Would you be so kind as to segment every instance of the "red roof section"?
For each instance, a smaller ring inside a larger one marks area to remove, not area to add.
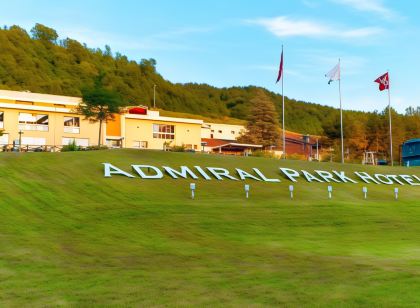
[[[214,147],[218,146],[223,145],[234,142],[238,142],[236,140],[232,140],[216,139],[206,138],[202,138],[201,141],[207,143],[206,146],[210,147]]]
[[[297,132],[286,131],[285,136],[287,138],[292,139],[303,142],[303,138],[304,134],[296,133]],[[315,144],[316,142],[316,138],[319,136],[315,136],[309,135],[309,143]]]
[[[133,107],[128,110],[129,114],[135,114],[146,115],[147,113],[147,108],[139,107]]]

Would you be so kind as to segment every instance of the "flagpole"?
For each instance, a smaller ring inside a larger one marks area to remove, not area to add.
[[[392,122],[391,109],[390,90],[390,81],[389,72],[387,69],[388,77],[388,98],[389,106],[388,104],[389,122],[389,126],[390,144],[390,152],[391,166],[393,166],[393,153],[392,134]]]
[[[338,78],[339,84],[339,92],[340,110],[340,117],[341,135],[341,163],[344,164],[344,149],[343,130],[343,121],[342,104],[341,85],[341,61],[339,57],[339,80]]]
[[[284,92],[284,60],[283,62],[283,66],[282,71],[283,69],[282,76],[282,130],[283,148],[283,154],[285,160],[286,158],[286,151],[285,132],[285,111]],[[283,44],[282,46],[282,54],[284,58],[283,49]]]

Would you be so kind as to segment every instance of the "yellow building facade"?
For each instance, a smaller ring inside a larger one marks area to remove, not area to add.
[[[118,115],[116,120],[107,124],[107,134],[106,139],[108,146],[119,146],[127,148],[150,149],[163,149],[175,146],[183,146],[187,149],[196,150],[201,150],[201,129],[203,122],[202,120],[168,117],[160,116],[159,111],[147,110],[145,114],[135,114],[125,113]]]
[[[5,149],[19,146],[20,141],[22,148],[43,148],[47,150],[54,150],[75,141],[77,145],[84,146],[97,145],[98,139],[99,124],[84,120],[83,116],[76,114],[75,109],[81,101],[80,98],[23,92],[0,90],[0,127],[3,131],[3,135],[0,138],[0,144]]]
[[[19,147],[28,150],[40,149],[50,151],[58,150],[63,146],[75,141],[77,145],[84,147],[98,145],[99,124],[84,119],[83,115],[77,114],[75,110],[81,102],[81,98],[24,92],[0,90],[0,129],[4,131],[0,139],[0,145],[3,150],[10,150]],[[167,117],[160,116],[159,111],[145,110],[144,114],[133,114],[128,107],[121,115],[115,115],[115,120],[103,124],[101,143],[113,147],[120,147],[144,149],[163,149],[174,146],[183,146],[188,149],[200,150],[201,144],[201,129],[203,124],[202,120]]]

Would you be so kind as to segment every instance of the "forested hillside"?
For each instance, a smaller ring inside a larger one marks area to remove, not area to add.
[[[164,79],[156,70],[156,61],[152,59],[131,60],[107,46],[103,49],[91,48],[71,38],[59,39],[57,31],[37,23],[30,33],[18,26],[0,28],[0,88],[14,90],[26,90],[34,92],[76,96],[81,96],[81,89],[93,85],[95,78],[100,74],[105,74],[103,81],[106,86],[119,92],[129,104],[141,104],[151,106],[153,102],[153,86],[156,85],[158,89],[156,99],[158,107],[166,110],[191,113],[214,118],[232,117],[246,120],[250,114],[250,102],[258,88],[253,86],[245,87],[218,88],[203,84],[174,84]],[[287,129],[307,134],[323,135],[328,137],[327,143],[335,144],[339,133],[338,110],[330,107],[285,98],[286,108]],[[352,152],[359,152],[367,148],[380,151],[387,151],[387,121],[386,110],[375,113],[366,113],[349,111],[345,111],[345,133],[347,145]],[[407,138],[420,137],[420,107],[408,109],[405,115],[393,113],[395,147]],[[281,96],[263,89],[273,101],[281,118]]]

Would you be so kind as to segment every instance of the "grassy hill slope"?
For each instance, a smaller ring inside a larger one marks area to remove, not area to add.
[[[90,305],[207,305],[240,306],[289,304],[294,306],[311,305],[334,306],[340,305],[379,306],[416,306],[420,304],[420,187],[401,186],[400,201],[393,200],[393,186],[369,185],[369,199],[362,200],[361,184],[335,184],[333,199],[328,201],[325,184],[296,183],[295,200],[290,200],[287,189],[290,182],[279,175],[278,166],[310,170],[317,169],[412,174],[420,175],[420,169],[373,167],[292,161],[245,157],[239,158],[193,154],[127,150],[111,150],[96,152],[51,153],[3,153],[0,160],[0,306]],[[251,181],[250,199],[244,199],[243,182],[197,180],[197,196],[194,201],[189,198],[189,180],[174,180],[167,177],[161,180],[130,179],[122,176],[103,177],[102,162],[109,162],[129,172],[129,164],[147,164],[162,166],[195,165],[245,169],[258,168],[269,177],[283,178],[281,183],[263,183]]]

